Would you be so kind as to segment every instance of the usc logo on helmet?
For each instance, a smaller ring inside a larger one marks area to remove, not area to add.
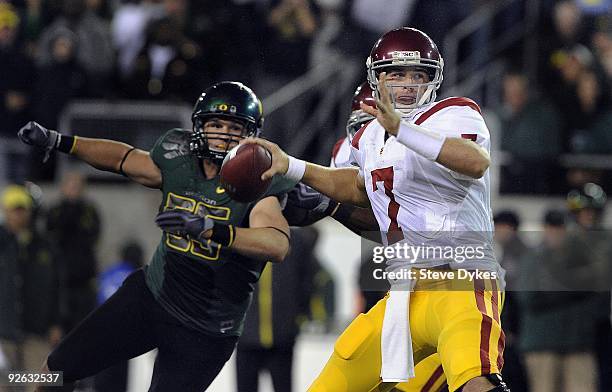
[[[421,55],[419,51],[393,51],[390,53],[393,60],[409,60],[420,59]]]

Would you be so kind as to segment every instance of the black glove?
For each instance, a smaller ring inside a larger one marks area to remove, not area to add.
[[[286,205],[283,209],[283,214],[291,226],[308,226],[318,221],[331,214],[338,204],[334,201],[310,187],[299,182],[292,190],[288,192]]]
[[[302,183],[298,183],[288,194],[287,205],[304,209],[309,210],[315,213],[329,215],[333,210],[337,204],[337,203],[325,195]]]
[[[42,162],[46,162],[49,158],[52,151],[58,146],[60,135],[57,131],[50,130],[33,121],[30,121],[18,131],[18,137],[23,143],[37,147],[45,151],[45,156]]]
[[[214,224],[213,220],[207,217],[203,217],[195,215],[190,212],[183,210],[175,209],[162,212],[158,214],[155,220],[156,224],[164,231],[173,234],[181,236],[188,236],[193,239],[199,239],[202,233],[213,228]]]

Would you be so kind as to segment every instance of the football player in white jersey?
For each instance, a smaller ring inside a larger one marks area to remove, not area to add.
[[[380,230],[371,209],[333,202],[326,196],[300,182],[293,190],[289,192],[287,206],[282,210],[291,226],[303,226],[312,224],[321,219],[330,215],[336,220],[360,236],[373,237],[372,233]],[[346,135],[339,139],[332,149],[330,167],[336,168],[351,167],[355,165],[351,160],[351,140],[362,127],[376,118],[360,108],[362,103],[371,106],[376,106],[374,92],[367,81],[357,87],[353,95],[350,114],[346,126]],[[415,367],[415,378],[407,382],[398,384],[394,391],[409,392],[440,392],[447,391],[446,381],[438,354],[434,353],[420,362]],[[380,241],[380,236],[377,236],[376,240]]]
[[[272,153],[273,163],[262,179],[278,174],[300,180],[336,201],[372,208],[386,244],[399,246],[384,249],[387,260],[387,275],[392,285],[390,293],[366,314],[359,315],[336,342],[332,356],[319,376],[310,387],[309,391],[389,391],[399,382],[407,382],[414,377],[414,365],[437,351],[451,392],[509,391],[500,374],[503,363],[504,336],[499,318],[503,299],[503,271],[495,259],[491,246],[493,228],[489,197],[489,133],[477,104],[468,98],[450,98],[435,102],[436,92],[442,82],[443,60],[434,42],[423,32],[410,28],[400,28],[386,33],[375,44],[367,61],[368,81],[376,93],[376,108],[362,104],[360,109],[377,118],[358,132],[351,142],[351,155],[359,168],[328,168],[299,160],[284,153],[277,145],[261,139],[249,140],[267,148]]]

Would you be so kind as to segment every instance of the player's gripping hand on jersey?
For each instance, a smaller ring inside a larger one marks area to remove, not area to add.
[[[29,121],[26,125],[21,128],[18,133],[18,138],[26,144],[37,147],[45,151],[44,161],[47,161],[52,151],[60,146],[61,136],[57,131],[50,130],[39,124],[33,121]]]

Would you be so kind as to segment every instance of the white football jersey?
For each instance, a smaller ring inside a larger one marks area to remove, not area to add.
[[[485,243],[489,250],[486,256],[488,262],[495,258],[491,250],[493,226],[490,204],[489,175],[488,170],[481,179],[474,179],[451,170],[416,153],[402,144],[394,136],[388,135],[376,119],[357,132],[351,143],[351,158],[359,166],[372,207],[384,237],[391,243],[402,240],[410,245],[461,246]],[[453,97],[427,105],[414,111],[402,121],[416,124],[449,137],[471,139],[490,153],[490,139],[489,132],[477,104],[470,99],[459,97]],[[433,265],[449,262],[447,257],[437,257]],[[418,261],[434,261],[430,258]]]
[[[351,163],[351,146],[348,137],[344,136],[336,142],[333,148],[331,161],[329,166],[333,168],[337,168],[352,167],[355,165]]]

